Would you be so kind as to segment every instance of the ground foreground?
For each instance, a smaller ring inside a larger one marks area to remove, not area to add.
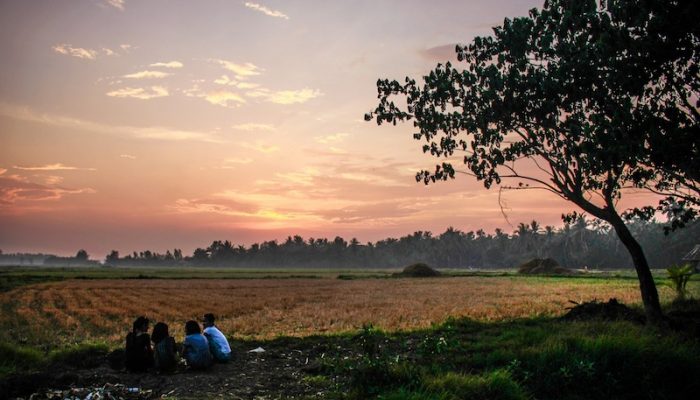
[[[43,372],[10,375],[0,382],[0,392],[9,398],[17,396],[47,398],[46,394],[69,393],[68,388],[84,388],[82,393],[122,385],[138,392],[126,394],[125,398],[336,399],[547,399],[686,399],[700,389],[700,352],[697,320],[693,328],[654,330],[628,320],[606,321],[594,318],[589,320],[534,319],[493,323],[482,323],[464,319],[452,320],[427,330],[390,334],[368,326],[354,334],[297,338],[280,338],[268,341],[233,341],[234,361],[225,365],[216,365],[207,372],[180,371],[174,375],[132,374],[110,368],[106,349],[100,347],[84,348],[72,356],[57,357]],[[685,314],[697,317],[699,308],[696,302]],[[249,352],[260,347],[266,352]]]

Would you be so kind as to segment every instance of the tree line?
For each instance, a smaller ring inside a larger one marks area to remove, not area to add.
[[[209,246],[196,248],[190,256],[183,255],[181,248],[161,253],[148,250],[121,256],[115,249],[106,256],[104,265],[117,266],[196,266],[261,268],[273,267],[360,268],[396,268],[419,262],[423,262],[438,268],[513,268],[533,258],[552,258],[565,267],[604,269],[633,268],[633,263],[630,256],[610,225],[581,216],[561,227],[543,226],[536,221],[520,223],[511,234],[499,229],[487,234],[483,229],[465,232],[451,227],[441,234],[435,235],[428,231],[418,231],[399,238],[388,238],[374,242],[360,243],[355,237],[348,241],[341,237],[329,238],[304,238],[298,235],[289,236],[283,241],[272,240],[247,246],[235,244],[228,240],[215,240]],[[683,229],[665,234],[661,223],[636,220],[628,225],[642,245],[652,267],[661,268],[680,263],[683,256],[692,249],[700,235],[700,220]]]

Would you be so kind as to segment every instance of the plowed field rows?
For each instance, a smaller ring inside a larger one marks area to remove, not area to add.
[[[0,294],[2,341],[51,346],[99,339],[112,343],[121,342],[135,317],[143,314],[153,321],[163,321],[169,324],[176,339],[182,340],[184,322],[190,319],[200,320],[203,313],[212,312],[219,316],[219,327],[229,335],[252,338],[269,338],[281,335],[303,336],[319,333],[352,331],[367,323],[389,330],[425,327],[444,321],[449,316],[467,316],[478,320],[491,321],[541,315],[558,315],[565,312],[570,300],[580,301],[615,297],[627,304],[639,304],[639,292],[636,280],[568,279],[552,279],[509,277],[453,277],[429,279],[371,279],[349,280],[330,279],[170,280],[165,279],[123,280],[74,280],[26,286]],[[670,298],[671,291],[661,286],[662,298]]]

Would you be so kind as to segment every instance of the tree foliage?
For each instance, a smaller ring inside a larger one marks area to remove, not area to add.
[[[590,214],[611,224],[633,257],[648,318],[660,321],[658,295],[643,251],[625,225],[617,205],[626,188],[644,189],[667,197],[659,207],[680,218],[680,226],[695,216],[698,204],[698,99],[700,83],[697,60],[700,43],[696,18],[699,10],[697,2],[656,0],[548,0],[541,10],[532,9],[527,17],[504,20],[491,37],[477,37],[469,45],[456,47],[458,59],[466,68],[458,70],[448,62],[424,75],[422,84],[409,77],[403,82],[384,80],[377,81],[379,105],[365,117],[378,123],[412,120],[418,131],[413,137],[424,142],[423,151],[445,160],[433,169],[420,171],[415,178],[426,183],[455,178],[453,163],[461,153],[468,172],[488,188],[507,179],[516,180],[506,188],[546,190],[573,203]],[[651,218],[654,209],[648,207],[629,214]],[[397,96],[406,99],[405,109],[393,101]]]
[[[114,251],[107,255],[105,263],[114,266],[172,266],[177,265],[246,268],[284,267],[305,268],[402,268],[408,265],[421,262],[440,268],[490,268],[509,269],[534,258],[553,258],[561,265],[572,268],[615,269],[632,268],[632,260],[615,233],[608,224],[581,215],[560,227],[542,226],[536,221],[518,224],[511,234],[500,229],[490,233],[481,230],[465,232],[451,227],[438,234],[425,231],[418,231],[404,236],[363,243],[354,238],[348,241],[342,238],[303,238],[296,234],[280,242],[272,240],[245,246],[215,239],[209,246],[196,248],[189,256],[168,258],[167,253],[146,250],[120,257]],[[666,236],[659,228],[659,224],[637,220],[630,224],[630,229],[650,254],[648,263],[657,269],[682,262],[682,258],[695,244],[700,234],[700,221],[693,222],[687,228]],[[176,248],[172,255],[183,255]]]

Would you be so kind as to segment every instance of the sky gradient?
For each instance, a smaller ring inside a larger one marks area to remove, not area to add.
[[[450,226],[466,231],[479,229],[512,231],[517,223],[536,219],[544,224],[561,225],[560,214],[576,208],[543,192],[503,192],[502,199],[509,221],[503,217],[496,190],[489,190],[465,175],[452,182],[426,186],[414,182],[416,170],[433,167],[434,159],[421,153],[421,143],[412,139],[413,126],[381,126],[363,121],[363,115],[376,105],[376,79],[421,76],[438,63],[453,59],[454,45],[487,33],[504,18],[524,15],[542,0],[368,1],[98,0],[4,1],[0,1],[0,196],[0,248],[4,252],[48,252],[69,255],[84,247],[94,258],[102,258],[112,248],[126,254],[134,250],[180,248],[187,252],[221,238],[243,245],[299,234],[305,237],[356,237],[363,242],[425,230],[438,234]]]

